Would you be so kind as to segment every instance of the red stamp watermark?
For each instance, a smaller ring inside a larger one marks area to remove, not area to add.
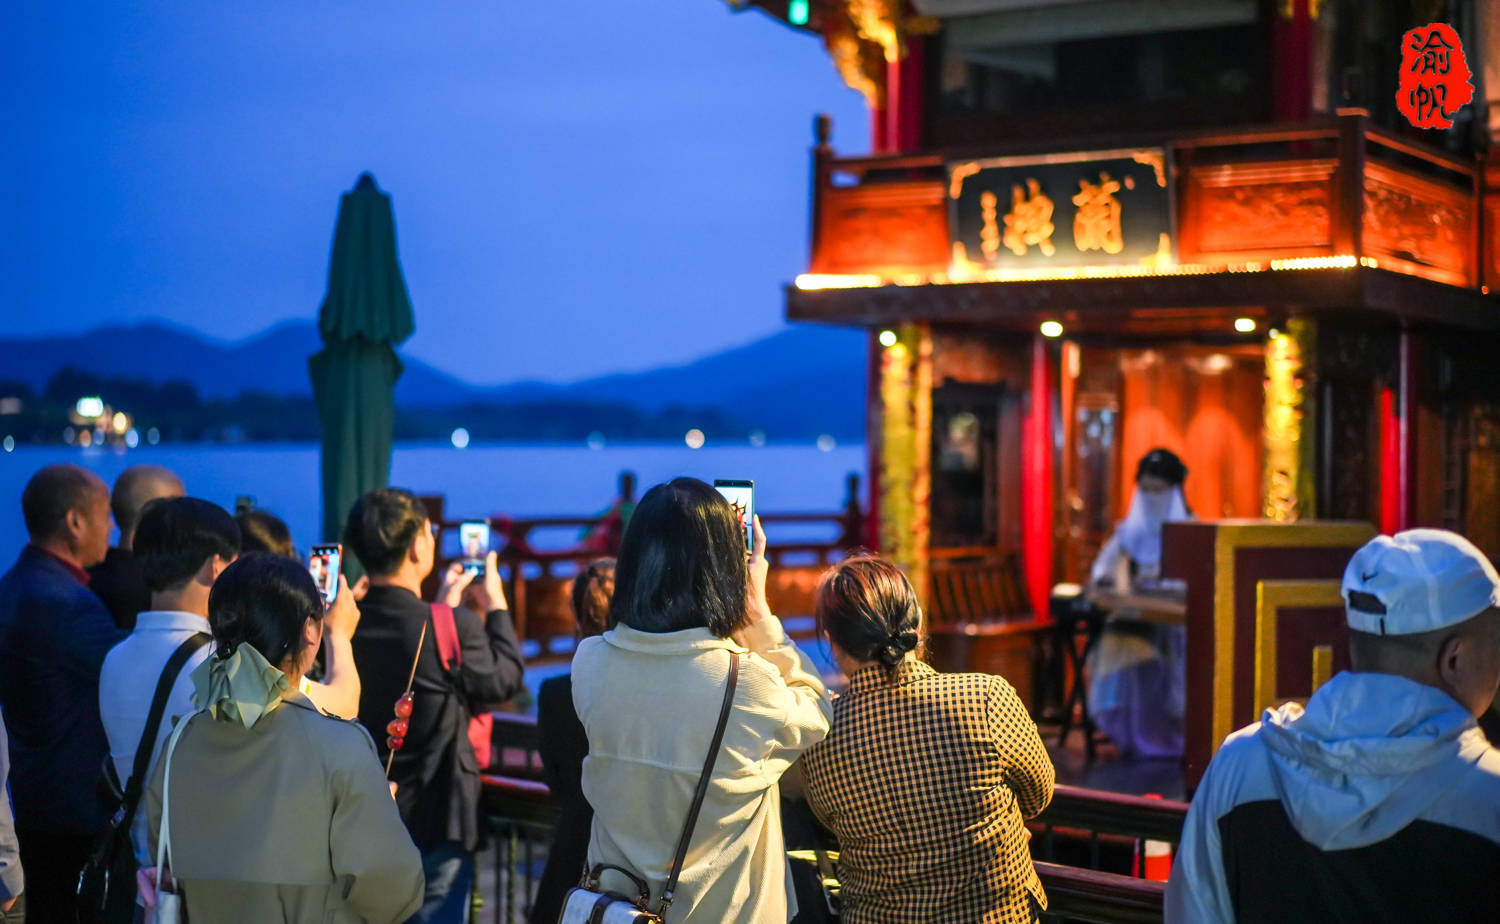
[[[1416,128],[1447,129],[1452,127],[1452,117],[1473,98],[1472,75],[1468,67],[1459,36],[1454,29],[1444,23],[1433,23],[1406,32],[1402,40],[1402,60],[1396,97],[1398,109]]]

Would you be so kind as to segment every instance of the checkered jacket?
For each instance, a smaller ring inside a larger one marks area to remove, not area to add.
[[[1056,774],[1035,726],[1011,685],[997,675],[940,673],[924,663],[908,659],[889,678],[883,666],[868,667],[853,676],[848,692],[835,701],[831,734],[804,755],[809,803],[819,818],[839,839],[844,920],[850,924],[917,922],[963,924],[1032,922],[1047,901],[1031,860],[1024,819],[1037,815],[1051,799]]]

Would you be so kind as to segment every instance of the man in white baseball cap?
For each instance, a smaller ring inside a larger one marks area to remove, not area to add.
[[[1305,708],[1294,703],[1266,710],[1261,721],[1230,736],[1215,755],[1194,797],[1166,894],[1167,922],[1496,920],[1495,884],[1500,868],[1500,752],[1491,746],[1474,721],[1493,704],[1500,685],[1500,575],[1482,553],[1460,535],[1422,528],[1374,539],[1355,554],[1343,577],[1352,671],[1339,673],[1313,694]]]

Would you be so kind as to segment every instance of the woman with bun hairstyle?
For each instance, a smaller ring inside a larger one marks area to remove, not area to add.
[[[184,718],[159,759],[146,797],[150,854],[156,856],[166,772],[170,772],[170,868],[193,924],[288,922],[292,924],[405,921],[421,904],[424,884],[421,859],[402,822],[369,734],[359,724],[322,713],[299,689],[299,681],[313,661],[324,634],[325,606],[311,575],[299,561],[266,553],[249,553],[227,567],[215,583],[207,603],[215,653],[192,672],[195,712]],[[335,607],[349,594],[342,576]]]
[[[835,700],[831,733],[803,757],[809,803],[817,816],[839,840],[842,919],[849,924],[932,921],[1028,922],[1037,920],[1047,901],[1031,860],[1024,821],[1038,814],[1051,799],[1056,774],[1035,725],[1012,687],[999,675],[940,673],[921,660],[922,612],[912,585],[898,568],[879,556],[865,554],[845,560],[824,574],[817,589],[816,616],[834,657],[850,681],[847,692]]]

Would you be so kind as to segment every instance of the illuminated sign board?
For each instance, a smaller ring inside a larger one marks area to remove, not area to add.
[[[1163,149],[1087,152],[955,162],[948,165],[952,271],[955,275],[1010,270],[1039,270],[1051,267],[1139,265],[1164,267],[1173,263],[1168,164]]]

